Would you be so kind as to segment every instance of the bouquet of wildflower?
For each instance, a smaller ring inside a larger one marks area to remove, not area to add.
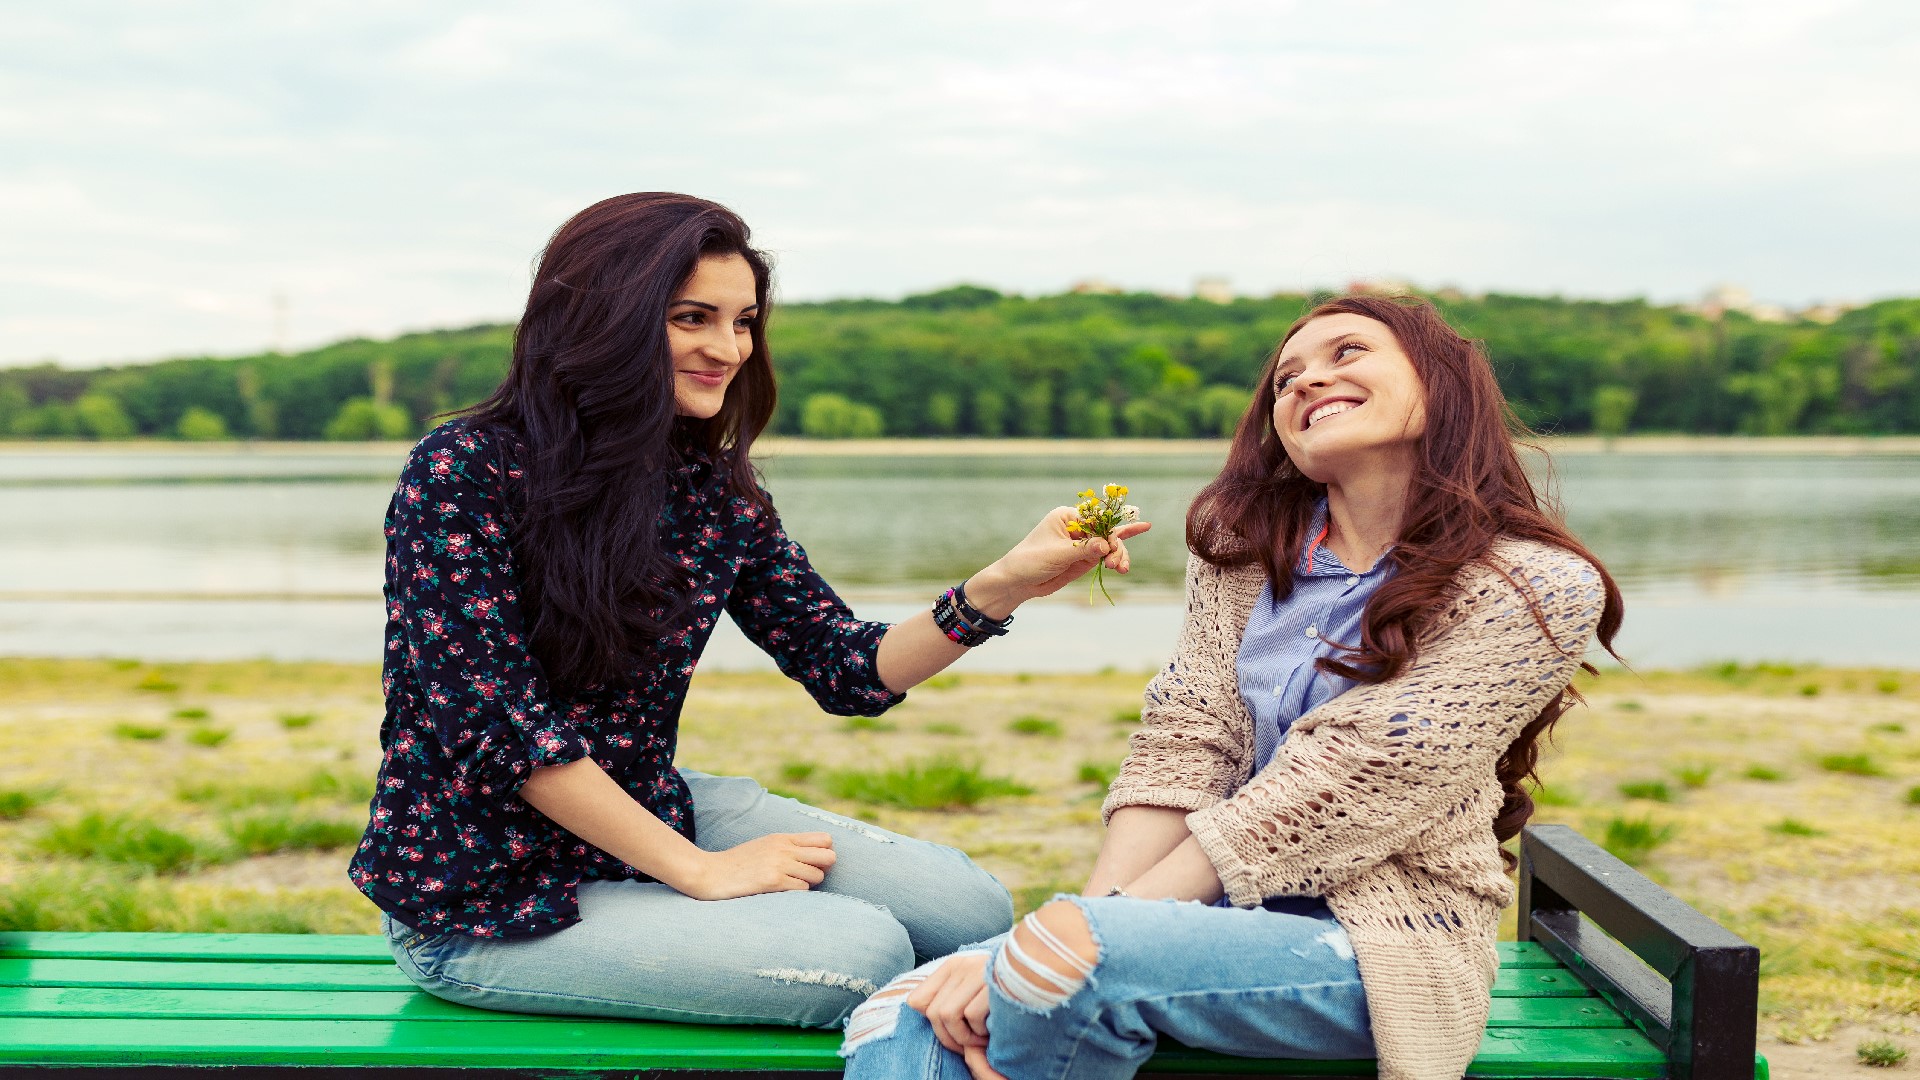
[[[1139,520],[1139,507],[1124,502],[1130,489],[1123,485],[1109,483],[1097,492],[1091,489],[1079,493],[1079,502],[1076,507],[1077,517],[1065,526],[1069,537],[1082,544],[1095,537],[1111,541],[1113,532],[1121,526]],[[1093,603],[1093,590],[1096,585],[1112,606],[1114,601],[1105,588],[1103,580],[1104,561],[1095,565],[1088,603]]]

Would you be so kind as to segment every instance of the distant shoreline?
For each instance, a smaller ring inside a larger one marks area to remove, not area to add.
[[[1224,456],[1227,440],[1086,439],[889,438],[858,440],[821,440],[771,435],[755,443],[755,455],[770,458],[913,456],[930,457],[998,457],[1042,454],[1096,456]],[[1552,454],[1580,456],[1614,453],[1624,455],[1857,456],[1920,456],[1920,436],[1792,436],[1772,437],[1648,434],[1606,439],[1595,436],[1542,437],[1540,444]],[[57,440],[0,440],[0,455],[100,455],[134,453],[166,453],[204,455],[241,453],[388,458],[403,456],[412,442],[246,441],[189,442],[165,440],[103,441]]]

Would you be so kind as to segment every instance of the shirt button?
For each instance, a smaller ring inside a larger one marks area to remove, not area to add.
[[[1281,685],[1275,685],[1272,691],[1273,695],[1277,697],[1283,695],[1284,687]]]
[[[1317,639],[1318,635],[1317,627],[1310,626],[1305,629],[1305,636],[1311,639]]]
[[[1356,575],[1350,575],[1346,580],[1346,584],[1349,588],[1359,583],[1359,577]]]

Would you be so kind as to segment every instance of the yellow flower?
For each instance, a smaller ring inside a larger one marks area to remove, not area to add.
[[[1105,485],[1103,491],[1105,498],[1110,499],[1124,497],[1127,492],[1125,488],[1117,484],[1110,483]]]

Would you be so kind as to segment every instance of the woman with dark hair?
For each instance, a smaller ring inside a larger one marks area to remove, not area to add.
[[[785,533],[748,457],[776,402],[766,331],[771,276],[743,221],[720,205],[683,195],[641,192],[586,208],[556,231],[538,264],[506,378],[493,396],[427,435],[408,458],[388,513],[385,751],[368,828],[350,866],[351,880],[379,906],[400,968],[431,994],[499,1010],[699,1021],[835,1026],[869,993],[916,962],[1007,930],[1013,915],[1007,890],[958,851],[910,839],[773,795],[751,780],[675,768],[676,725],[695,664],[723,612],[832,714],[877,716],[973,646],[1004,633],[1019,602],[1056,591],[1097,564],[1126,572],[1125,541],[1146,525],[1077,544],[1066,534],[1072,508],[1057,508],[1008,554],[943,595],[931,611],[895,625],[857,621]]]
[[[1489,1012],[1499,911],[1513,898],[1500,847],[1527,820],[1539,740],[1577,696],[1569,684],[1595,634],[1609,651],[1622,616],[1615,583],[1541,500],[1515,449],[1523,430],[1507,410],[1485,354],[1423,302],[1354,295],[1319,305],[1294,324],[1266,364],[1223,469],[1188,512],[1187,616],[1172,661],[1147,686],[1142,725],[1106,801],[1107,837],[1083,895],[1049,901],[1001,939],[909,972],[856,1011],[847,1024],[848,1079],[1131,1077],[1161,1036],[1243,1057],[1375,1058],[1385,1080],[1458,1079],[1474,1056]]]

